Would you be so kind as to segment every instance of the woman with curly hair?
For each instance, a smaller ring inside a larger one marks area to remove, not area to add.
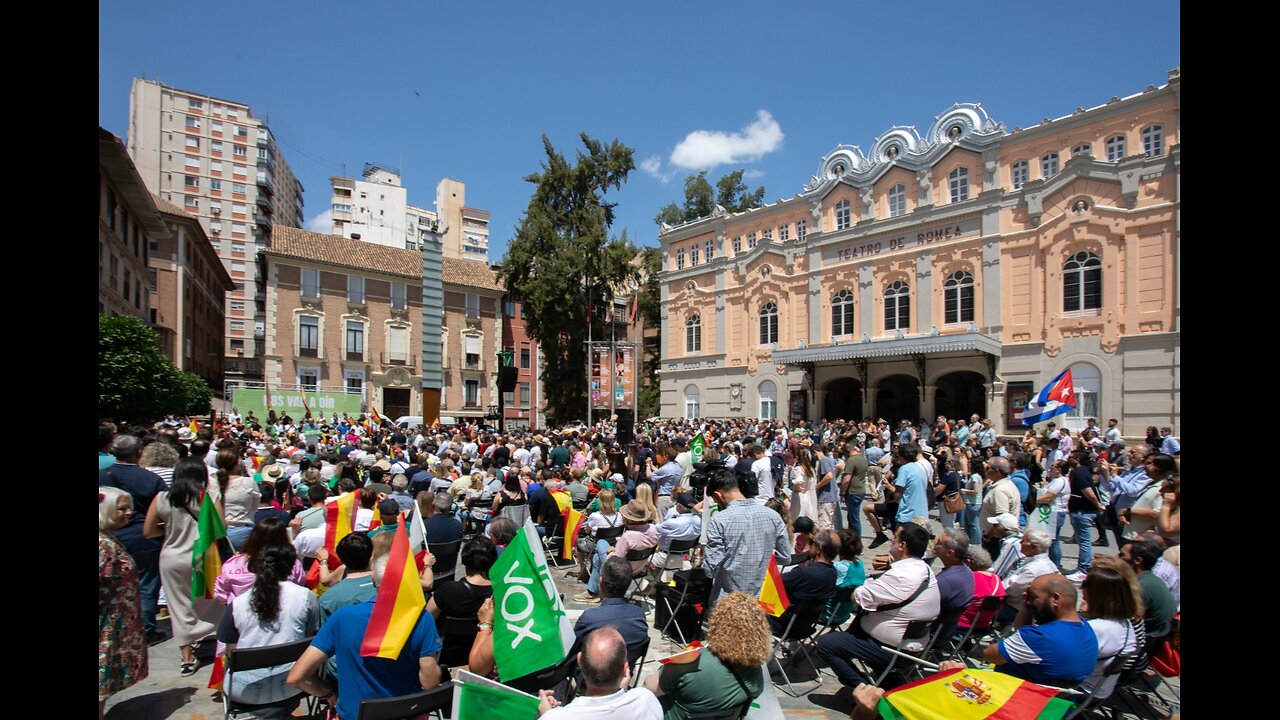
[[[698,713],[725,712],[739,707],[758,696],[766,686],[762,667],[771,655],[772,645],[770,632],[766,617],[755,598],[740,592],[733,592],[722,598],[712,611],[703,650],[693,662],[665,664],[659,673],[650,677],[644,685],[658,697],[664,710],[664,720],[674,720]]]

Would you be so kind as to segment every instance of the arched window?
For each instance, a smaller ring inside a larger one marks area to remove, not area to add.
[[[1159,156],[1163,154],[1163,146],[1162,125],[1152,125],[1143,129],[1141,134],[1143,144],[1144,154],[1149,157]]]
[[[750,232],[747,237],[747,246],[748,250],[756,248],[757,236],[755,232]]]
[[[695,314],[686,320],[686,353],[696,353],[701,351],[701,329],[700,316]]]
[[[896,281],[887,288],[884,295],[885,309],[885,331],[904,331],[910,328],[910,297],[908,285],[901,281]]]
[[[1101,306],[1101,260],[1097,255],[1087,252],[1078,252],[1067,261],[1063,268],[1063,314],[1083,313],[1100,310]]]
[[[685,251],[682,247],[677,250],[676,262],[676,266],[677,270],[683,269],[685,265]]]
[[[959,271],[948,277],[944,284],[944,322],[948,324],[969,323],[974,322],[974,277],[966,271]]]
[[[1072,156],[1092,156],[1092,147],[1090,143],[1085,143],[1075,146],[1072,150]]]
[[[705,243],[705,256],[706,262],[710,263],[714,258],[714,245],[713,240],[707,240]]]
[[[846,289],[839,292],[832,299],[832,336],[850,335],[854,334],[853,305],[853,297],[850,291]]]
[[[807,235],[807,225],[805,220],[800,219],[796,221],[796,237],[798,242],[804,242]]]
[[[1017,190],[1029,180],[1029,166],[1026,160],[1016,162],[1011,166],[1010,171],[1011,181],[1013,189]]]
[[[848,199],[844,199],[837,203],[835,207],[836,229],[841,230],[848,229],[851,225],[851,220],[850,203]]]
[[[1051,152],[1041,158],[1041,175],[1042,179],[1048,180],[1059,172],[1059,156],[1057,152]]]
[[[969,196],[968,172],[966,167],[958,167],[948,174],[949,181],[951,202],[956,203],[968,200]]]
[[[899,217],[905,214],[906,206],[906,196],[904,184],[899,183],[890,188],[888,193],[889,217]]]
[[[1101,376],[1097,367],[1088,363],[1078,363],[1071,366],[1073,391],[1075,395],[1076,407],[1068,412],[1062,422],[1063,426],[1076,430],[1086,429],[1088,419],[1102,417],[1101,406]]]
[[[684,394],[685,406],[684,418],[689,419],[694,419],[700,417],[700,405],[699,398],[700,394],[699,389],[696,385],[690,385],[685,388]]]
[[[759,312],[759,327],[760,345],[769,345],[778,342],[778,311],[775,303],[770,302],[762,307]]]
[[[759,419],[776,419],[777,415],[777,391],[776,386],[772,381],[766,380],[760,384],[758,389],[759,401]]]
[[[1106,153],[1106,158],[1108,162],[1117,162],[1123,159],[1125,155],[1125,137],[1122,135],[1117,135],[1107,139],[1105,143]]]
[[[695,242],[690,247],[690,266],[696,266],[699,264],[699,245]]]

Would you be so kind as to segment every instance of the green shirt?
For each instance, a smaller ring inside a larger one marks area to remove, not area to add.
[[[350,605],[354,605],[374,599],[377,591],[373,583],[372,574],[360,577],[344,579],[324,592],[319,599],[319,621],[322,626],[331,615],[339,609]]]
[[[697,661],[687,664],[672,664],[661,668],[659,685],[664,694],[660,699],[664,712],[664,720],[677,720],[693,714],[726,711],[760,695],[764,688],[764,679],[761,667],[728,666],[712,652],[704,648]],[[743,691],[743,685],[751,694],[749,698]]]
[[[296,517],[300,520],[300,525],[299,532],[323,526],[326,518],[325,508],[323,504],[322,506],[309,508],[300,512]]]
[[[851,476],[846,494],[864,495],[867,491],[866,474],[870,464],[862,453],[845,457],[844,464],[844,474]]]
[[[1176,611],[1175,603],[1171,593],[1168,588],[1160,578],[1153,573],[1144,570],[1138,577],[1145,609],[1144,616],[1145,630],[1148,637],[1163,637],[1170,632],[1170,622]]]

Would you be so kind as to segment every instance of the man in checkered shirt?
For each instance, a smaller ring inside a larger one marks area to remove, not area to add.
[[[783,520],[777,512],[745,497],[739,489],[736,474],[726,469],[713,474],[706,488],[706,496],[714,498],[720,509],[708,522],[705,556],[702,567],[712,582],[710,606],[714,605],[722,595],[736,591],[758,597],[771,556],[776,553],[780,567],[790,561],[792,545]]]

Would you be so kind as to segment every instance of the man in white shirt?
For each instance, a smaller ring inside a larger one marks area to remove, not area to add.
[[[763,454],[763,449],[756,445],[753,452],[754,461],[751,466],[751,472],[756,476],[758,491],[757,500],[761,505],[774,497],[776,492],[771,459]]]
[[[586,689],[567,705],[561,706],[554,698],[551,690],[540,690],[539,716],[544,720],[661,720],[663,713],[661,705],[652,691],[642,687],[627,691],[630,681],[630,669],[626,660],[627,649],[622,637],[612,626],[606,626],[593,631],[587,636],[577,657]]]
[[[529,460],[531,452],[528,446],[529,442],[525,441],[513,452],[512,456],[516,464],[520,466],[529,466]]]
[[[1115,418],[1108,420],[1108,428],[1105,434],[1105,440],[1108,447],[1120,442],[1121,442],[1121,434],[1118,428],[1118,422]]]
[[[1017,551],[1021,557],[1009,566],[1000,578],[1006,588],[1005,601],[996,618],[999,623],[1012,622],[1022,608],[1024,601],[1024,595],[1033,580],[1039,576],[1059,572],[1057,567],[1048,556],[1048,551],[1053,539],[1043,531],[1032,529],[1023,532]]]
[[[897,528],[890,547],[891,564],[886,572],[856,589],[852,598],[860,607],[869,611],[850,631],[831,632],[818,639],[818,652],[834,671],[842,684],[855,689],[860,683],[872,682],[851,661],[856,658],[872,668],[879,669],[888,665],[893,657],[881,644],[896,648],[901,642],[910,620],[935,620],[941,609],[941,598],[936,577],[930,568],[922,559],[929,542],[928,531],[913,523],[902,523]],[[909,643],[905,649],[916,652],[922,645]]]

